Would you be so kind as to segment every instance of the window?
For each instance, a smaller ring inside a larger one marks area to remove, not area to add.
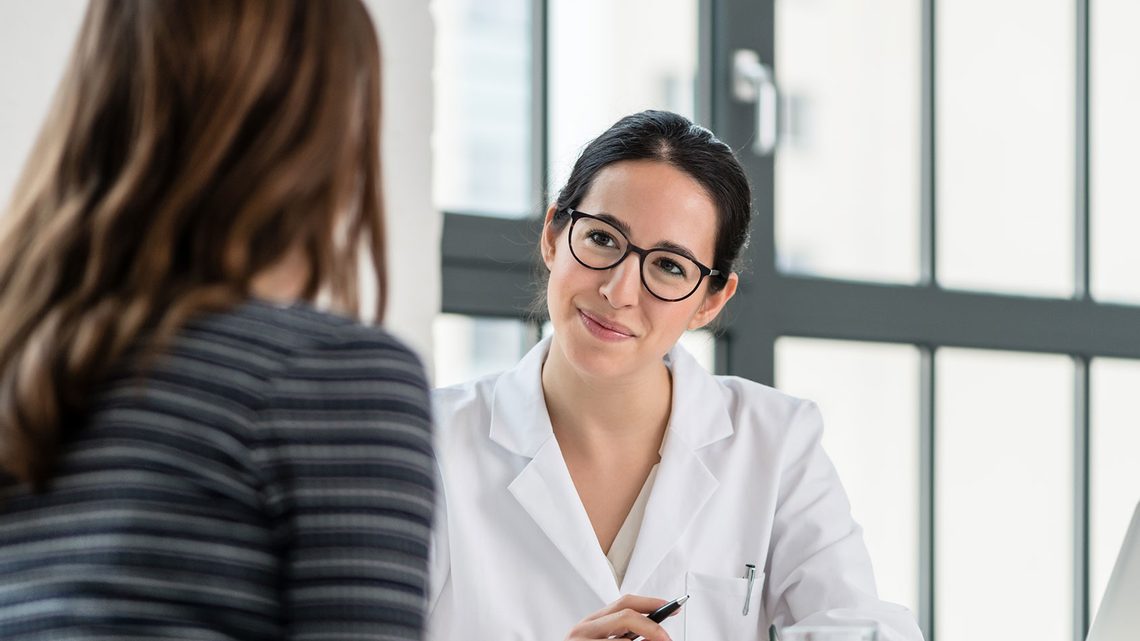
[[[1140,43],[1130,26],[1140,22],[1140,3],[1123,0],[1102,0],[1091,4],[1089,129],[1090,133],[1090,205],[1092,217],[1092,286],[1095,297],[1108,301],[1140,303],[1140,283],[1135,276],[1140,273],[1140,252],[1135,251],[1134,240],[1140,237],[1140,199],[1134,186],[1137,166],[1135,151],[1140,143],[1140,121],[1134,117],[1140,107],[1140,82],[1136,77],[1134,61],[1140,60]]]
[[[433,11],[436,27],[435,109],[434,154],[435,160],[434,184],[436,205],[445,211],[514,217],[529,215],[532,211],[531,162],[532,129],[531,125],[532,79],[531,4],[517,0],[434,0]]]
[[[577,156],[584,145],[624,115],[650,108],[665,109],[694,118],[697,63],[697,0],[548,0],[548,71],[549,193],[553,195],[564,183]]]
[[[783,140],[775,159],[777,259],[788,273],[915,284],[920,278],[919,246],[920,106],[920,6],[909,0],[869,3],[777,1],[775,71],[783,96]]]
[[[1072,519],[1074,502],[1072,421],[1073,411],[1073,363],[1065,356],[954,349],[944,349],[937,352],[936,422],[936,585],[937,637],[941,639],[1028,639],[1062,641],[1071,638],[1073,593]],[[1033,614],[1029,616],[1010,616],[1010,612]]]
[[[1140,402],[1135,393],[1140,387],[1140,362],[1115,359],[1097,359],[1092,363],[1090,458],[1091,489],[1090,504],[1090,611],[1095,612],[1098,607],[1126,532],[1134,508],[1140,501],[1140,470],[1135,463],[1140,457]]]
[[[851,501],[853,518],[863,527],[864,538],[873,561],[880,597],[919,610],[919,493],[920,447],[918,430],[920,353],[912,346],[784,337],[778,340],[776,350],[776,383],[780,390],[817,402],[825,424],[823,445],[833,461]]]
[[[1074,292],[1073,245],[1074,156],[1076,131],[1074,116],[1076,14],[1072,0],[958,0],[935,3],[935,148],[939,282],[952,287],[1065,297]]]

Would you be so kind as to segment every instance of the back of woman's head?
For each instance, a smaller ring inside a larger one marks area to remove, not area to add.
[[[555,205],[556,211],[553,223],[559,229],[569,221],[569,209],[577,207],[586,197],[598,174],[607,167],[620,161],[649,160],[667,163],[692,177],[704,188],[717,210],[717,227],[713,267],[726,275],[737,270],[740,255],[747,243],[752,207],[750,186],[743,168],[729,146],[715,137],[711,131],[674,112],[647,110],[623,117],[585,147],[578,158],[565,185],[558,194]],[[712,278],[709,286],[714,290],[724,287],[725,279]]]
[[[9,208],[0,220],[0,466],[16,477],[40,485],[48,478],[62,435],[94,386],[142,337],[157,345],[195,313],[229,307],[249,296],[253,278],[289,255],[304,255],[310,272],[301,297],[327,296],[347,309],[357,311],[358,250],[367,248],[381,289],[375,316],[383,316],[385,277],[379,175],[380,52],[371,20],[359,0],[92,0],[69,66]]]

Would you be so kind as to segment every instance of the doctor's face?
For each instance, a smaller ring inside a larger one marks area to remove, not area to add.
[[[604,378],[630,375],[658,363],[686,330],[701,327],[712,320],[735,291],[736,275],[731,275],[727,287],[712,293],[705,277],[690,297],[674,302],[661,300],[643,286],[641,257],[633,252],[613,268],[597,270],[586,267],[572,253],[569,241],[570,223],[558,230],[550,225],[554,210],[548,210],[542,241],[543,259],[550,272],[547,294],[548,311],[555,330],[555,344],[581,373]],[[647,250],[665,248],[710,267],[713,263],[718,221],[715,205],[699,182],[672,165],[658,161],[642,160],[617,162],[598,172],[587,194],[574,210],[610,221],[607,234],[590,227],[594,219],[581,219],[574,227],[575,236],[593,234],[580,242],[601,245],[624,242],[621,231],[633,245]],[[666,254],[650,255],[644,273],[652,286],[654,277],[668,277],[682,269],[689,273],[696,267],[689,262],[682,266],[669,261]],[[670,272],[664,276],[655,276],[655,269]]]

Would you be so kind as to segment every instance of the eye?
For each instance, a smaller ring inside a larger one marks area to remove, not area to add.
[[[682,265],[676,261],[670,258],[661,256],[655,259],[654,263],[656,267],[666,274],[670,276],[682,278],[686,278],[686,271]]]
[[[598,230],[592,230],[587,233],[587,239],[593,244],[603,247],[617,247],[617,240],[610,234],[604,231]]]

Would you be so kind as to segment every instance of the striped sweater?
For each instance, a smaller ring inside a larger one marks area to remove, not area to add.
[[[422,638],[433,483],[428,387],[418,359],[385,332],[299,305],[283,308],[254,300],[226,313],[207,315],[188,324],[144,376],[126,371],[93,394],[91,411],[69,439],[51,488],[40,496],[0,476],[0,640],[174,639],[219,641],[235,639],[400,640]]]

